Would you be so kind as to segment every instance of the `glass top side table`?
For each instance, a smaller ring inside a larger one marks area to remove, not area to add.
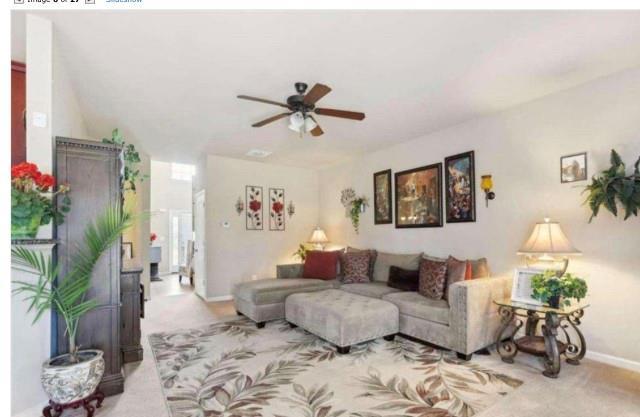
[[[498,311],[501,318],[501,326],[498,332],[496,342],[496,348],[504,362],[513,363],[513,359],[519,351],[542,357],[545,369],[542,374],[550,378],[557,378],[560,371],[560,356],[564,354],[566,358],[566,362],[572,365],[578,365],[586,352],[586,341],[578,327],[584,314],[584,310],[589,305],[585,303],[575,303],[571,305],[558,308],[523,303],[507,299],[493,300],[499,307]],[[515,339],[515,334],[525,325],[525,335]],[[537,334],[538,324],[541,320],[545,320],[541,326],[541,335]],[[521,319],[526,317],[526,322]]]

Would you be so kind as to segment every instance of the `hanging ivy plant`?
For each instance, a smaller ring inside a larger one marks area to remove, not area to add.
[[[117,128],[112,131],[112,138],[103,138],[101,142],[105,143],[118,145],[123,147],[124,171],[124,182],[123,186],[125,191],[130,190],[136,193],[136,182],[141,182],[149,176],[145,174],[141,174],[140,170],[137,167],[141,160],[138,152],[133,144],[129,144],[128,145]]]
[[[366,197],[358,197],[351,201],[350,216],[352,223],[356,233],[359,233],[359,229],[360,215],[364,210],[364,209],[368,204]]]
[[[627,175],[625,165],[617,152],[612,149],[610,158],[611,166],[609,169],[605,170],[598,176],[594,176],[591,182],[584,191],[589,193],[585,201],[589,206],[592,212],[589,222],[598,215],[601,206],[603,206],[615,216],[617,217],[619,203],[625,212],[624,220],[628,219],[632,214],[637,217],[640,206],[640,156],[634,165],[634,170],[631,175]]]

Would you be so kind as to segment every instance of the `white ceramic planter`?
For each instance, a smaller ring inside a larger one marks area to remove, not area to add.
[[[81,359],[80,363],[68,365],[57,365],[57,363],[64,363],[64,358],[68,357],[68,353],[51,359],[43,363],[41,376],[41,380],[44,390],[52,401],[58,404],[68,404],[86,398],[94,392],[101,380],[104,372],[105,363],[103,357],[103,352],[99,350],[83,350],[79,352]]]

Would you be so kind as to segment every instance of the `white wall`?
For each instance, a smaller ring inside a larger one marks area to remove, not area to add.
[[[57,44],[54,30],[53,71],[53,82],[52,86],[53,90],[52,96],[53,108],[52,127],[54,136],[58,136],[82,139],[88,139],[89,135],[76,94],[70,80],[64,60],[56,48]]]
[[[230,296],[232,287],[236,283],[250,279],[254,275],[258,278],[275,277],[275,265],[294,261],[292,255],[299,244],[307,241],[318,221],[319,192],[317,172],[311,170],[273,165],[208,155],[204,169],[206,196],[207,284],[207,298]],[[291,218],[286,214],[286,231],[270,231],[268,221],[269,211],[266,197],[263,202],[265,226],[263,231],[246,231],[245,222],[246,211],[239,215],[235,212],[235,205],[238,197],[245,199],[245,185],[263,186],[263,193],[268,193],[268,187],[285,188],[285,206],[292,200],[296,207],[296,214]],[[231,223],[229,228],[221,227],[224,221]],[[197,184],[204,184],[203,179],[198,179]]]
[[[624,221],[604,211],[589,225],[589,210],[583,204],[582,188],[587,182],[561,184],[559,177],[559,156],[584,151],[588,151],[588,172],[590,176],[607,167],[611,147],[618,151],[630,167],[640,154],[640,70],[635,69],[606,78],[495,114],[464,123],[357,159],[343,165],[322,171],[320,175],[320,214],[321,224],[333,242],[396,252],[424,251],[435,256],[453,255],[463,258],[488,257],[494,275],[510,275],[514,267],[524,264],[516,252],[536,222],[548,216],[560,222],[566,234],[585,256],[571,260],[570,269],[588,281],[590,306],[586,311],[583,326],[589,350],[640,363],[640,301],[640,217]],[[357,193],[373,197],[372,173],[390,168],[395,172],[437,162],[443,162],[445,157],[474,149],[476,166],[477,222],[446,225],[441,228],[395,229],[393,225],[373,225],[373,209],[368,209],[361,220],[360,235],[355,235],[340,203],[340,190],[353,185]],[[479,188],[480,174],[493,174],[496,197],[485,209],[484,194]]]
[[[150,165],[151,179],[151,192],[150,205],[152,216],[150,222],[150,231],[156,233],[158,237],[153,246],[160,246],[162,249],[162,260],[159,266],[159,274],[170,274],[170,255],[169,251],[170,235],[170,211],[175,210],[192,211],[192,185],[191,181],[175,180],[171,178],[171,163],[152,160]]]

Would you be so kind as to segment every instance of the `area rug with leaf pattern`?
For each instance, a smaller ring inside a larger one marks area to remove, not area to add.
[[[399,337],[392,342],[381,339],[353,346],[349,355],[337,355],[334,346],[299,328],[293,329],[284,321],[269,322],[264,329],[257,329],[254,323],[244,318],[231,318],[201,328],[151,334],[149,340],[154,354],[170,415],[174,417],[234,416],[277,417],[392,417],[409,416],[432,417],[467,417],[478,413],[521,385],[522,381],[481,365],[482,357],[466,362],[458,360],[454,353],[436,349]]]

